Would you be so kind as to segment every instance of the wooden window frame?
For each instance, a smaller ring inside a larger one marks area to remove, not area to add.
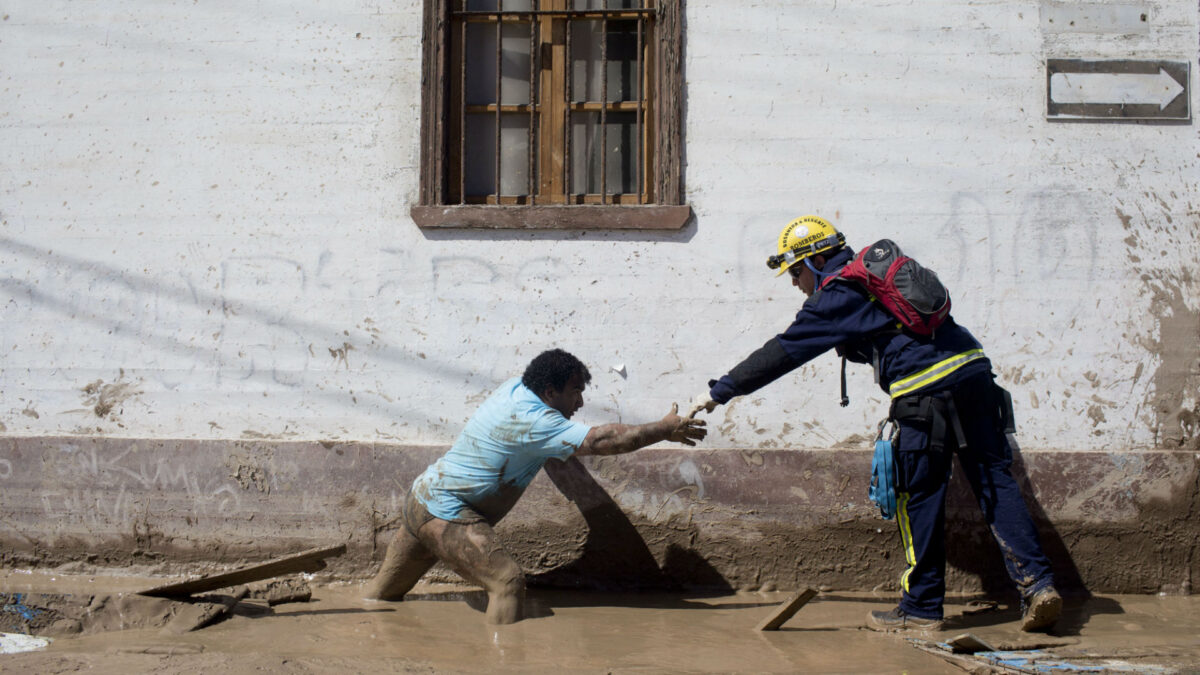
[[[682,202],[683,80],[682,0],[650,0],[646,4],[654,9],[655,31],[643,71],[653,70],[643,85],[648,91],[643,115],[639,116],[651,158],[642,157],[645,189],[641,195],[624,195],[614,203],[608,203],[612,195],[566,203],[565,193],[554,203],[541,203],[542,197],[520,205],[501,197],[500,203],[475,204],[461,203],[450,182],[460,180],[455,169],[457,152],[452,145],[457,142],[455,115],[459,114],[456,88],[462,75],[453,48],[451,11],[456,0],[424,0],[420,184],[418,202],[410,207],[410,216],[420,228],[569,229],[628,229],[673,230],[682,228],[691,218],[691,207]],[[538,146],[538,167],[544,166],[547,143]],[[538,170],[538,181],[553,180]],[[620,10],[608,10],[618,19]],[[548,116],[539,113],[539,125]],[[545,131],[545,126],[539,128],[539,139]]]

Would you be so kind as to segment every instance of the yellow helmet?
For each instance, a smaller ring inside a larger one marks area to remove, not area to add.
[[[783,274],[791,265],[807,258],[845,245],[845,237],[827,221],[815,215],[806,215],[790,221],[780,234],[778,242],[778,254],[768,258],[767,264],[770,269],[779,269],[777,276]]]

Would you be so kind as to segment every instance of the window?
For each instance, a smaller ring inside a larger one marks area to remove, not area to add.
[[[682,202],[681,167],[682,123],[682,77],[681,0],[425,0],[420,203],[412,208],[413,219],[422,227],[601,228],[678,229],[692,213]]]

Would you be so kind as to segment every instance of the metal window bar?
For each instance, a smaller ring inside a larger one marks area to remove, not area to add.
[[[467,100],[466,96],[467,68],[467,24],[464,20],[460,25],[460,54],[459,91],[460,95],[459,104],[459,156],[458,161],[459,167],[459,187],[458,191],[460,204],[466,204],[465,173],[466,163],[465,159],[466,141],[466,116]]]
[[[536,24],[534,18],[530,16],[529,25],[529,49],[530,53],[529,92],[529,131],[527,145],[527,186],[528,204],[536,204],[535,178],[537,174],[536,158],[537,138],[535,130],[535,122],[538,104],[536,93],[537,68],[540,50],[537,45]],[[533,0],[532,6],[534,11],[539,10],[539,0]]]
[[[642,61],[643,37],[643,18],[639,16],[637,20],[636,59],[635,72],[637,76],[639,85],[638,90],[638,103],[636,111],[635,131],[634,140],[636,148],[633,154],[636,165],[634,186],[637,193],[637,204],[643,204],[644,188],[642,184],[643,154],[644,139],[642,129],[644,103],[646,99],[645,94],[645,80]]]
[[[600,171],[601,205],[607,204],[607,182],[606,163],[607,155],[606,116],[608,105],[607,85],[608,65],[607,51],[608,33],[608,0],[603,0],[601,5],[604,15],[601,24],[601,61],[600,68],[601,92],[600,126],[601,136]]]
[[[502,51],[503,38],[502,31],[503,22],[500,18],[503,14],[503,0],[497,0],[496,41],[496,63],[495,72],[496,76],[495,97],[496,106],[494,135],[495,139],[494,178],[494,187],[495,203],[500,204],[501,184],[501,136],[502,80],[502,62],[503,58]]]
[[[568,20],[565,27],[565,50],[564,97],[563,146],[564,161],[563,166],[563,204],[570,204],[572,200],[572,159],[571,152],[573,89],[572,40],[572,24]]]

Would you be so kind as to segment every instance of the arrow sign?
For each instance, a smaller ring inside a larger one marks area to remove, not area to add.
[[[1051,119],[1151,119],[1190,120],[1190,96],[1188,90],[1190,75],[1190,62],[1117,60],[1099,61],[1048,59],[1047,64],[1047,117]]]
[[[1057,103],[1078,104],[1096,103],[1135,104],[1157,104],[1161,111],[1186,89],[1160,67],[1158,74],[1114,73],[1055,73],[1050,77],[1051,100]]]

